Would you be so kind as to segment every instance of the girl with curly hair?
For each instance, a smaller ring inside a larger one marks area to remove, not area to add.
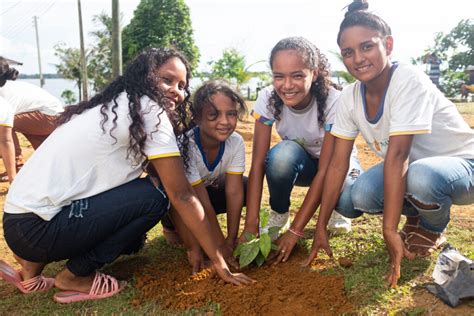
[[[266,176],[270,195],[269,203],[271,208],[267,227],[260,227],[260,231],[267,231],[272,227],[279,227],[286,231],[290,225],[289,209],[291,192],[294,186],[310,186],[308,193],[289,230],[277,242],[280,247],[277,262],[282,260],[286,261],[299,237],[303,236],[303,229],[316,210],[320,202],[323,181],[332,151],[334,138],[329,134],[336,110],[335,103],[340,93],[331,82],[327,59],[314,44],[301,37],[291,37],[280,40],[271,51],[270,64],[273,76],[273,85],[263,89],[254,105],[252,114],[256,120],[254,132],[252,158],[247,195],[247,211],[244,232],[259,234],[259,213],[264,175]],[[274,123],[282,141],[269,150],[271,139],[272,127]],[[352,171],[348,179],[348,186],[353,180],[353,175],[360,173],[360,167],[354,154]],[[350,221],[339,216],[337,220],[342,222],[346,229],[350,230]]]
[[[242,136],[235,131],[238,122],[247,112],[245,101],[227,82],[220,80],[211,80],[202,84],[194,94],[192,108],[194,119],[195,127],[188,132],[190,160],[189,166],[186,171],[188,180],[191,184],[203,206],[212,227],[212,233],[225,257],[230,257],[236,245],[242,208],[244,204],[244,194],[246,179],[243,175],[245,168],[245,145]],[[170,213],[178,231],[175,231],[171,222],[162,221],[163,227],[169,241],[169,236],[181,237],[188,251],[188,259],[194,272],[200,271],[204,265],[202,249],[196,239],[182,223],[181,217],[172,209]],[[216,214],[227,214],[227,232],[226,236],[222,233]]]
[[[311,253],[306,263],[310,263],[321,248],[331,255],[326,228],[329,217],[336,203],[349,163],[350,151],[359,132],[373,151],[385,161],[372,167],[359,177],[351,187],[350,195],[353,205],[341,210],[344,215],[351,218],[359,217],[363,214],[383,214],[383,236],[390,256],[390,266],[387,276],[390,286],[395,287],[400,277],[400,265],[404,257],[411,259],[415,256],[428,256],[446,241],[444,233],[450,219],[451,204],[468,205],[474,203],[474,133],[459,113],[455,105],[442,94],[425,73],[412,66],[391,61],[394,42],[389,25],[379,16],[367,11],[368,3],[364,0],[356,0],[348,6],[348,11],[340,26],[337,40],[345,67],[358,80],[344,89],[338,101],[338,108],[332,133],[336,138],[332,159],[324,185],[324,191]],[[404,227],[397,233],[402,213],[408,218]]]
[[[210,258],[216,271],[225,280],[239,285],[251,281],[244,275],[231,273],[215,242],[209,233],[210,227],[202,207],[186,178],[179,146],[183,151],[183,159],[187,162],[186,137],[182,138],[178,146],[175,134],[180,133],[187,128],[187,113],[190,104],[188,87],[191,73],[188,62],[182,54],[172,49],[150,49],[136,57],[129,65],[126,71],[92,99],[67,108],[59,119],[60,125],[27,162],[13,183],[6,199],[3,221],[5,239],[22,269],[18,272],[0,261],[0,276],[24,293],[49,290],[53,285],[62,290],[54,295],[54,300],[62,303],[107,298],[122,290],[125,283],[97,271],[105,264],[112,262],[120,255],[136,252],[143,246],[146,234],[167,212],[171,202]],[[43,277],[41,273],[47,263],[67,259],[65,268],[57,274],[55,279]],[[146,167],[152,168],[157,177],[154,181],[139,176]]]
[[[6,172],[0,174],[0,182],[12,182],[20,168],[23,166],[24,162],[20,145],[16,132],[22,133],[36,150],[49,135],[53,132],[56,127],[56,118],[64,110],[61,101],[43,89],[30,83],[21,81],[16,81],[19,73],[15,68],[9,66],[7,59],[0,57],[0,152],[5,166]]]

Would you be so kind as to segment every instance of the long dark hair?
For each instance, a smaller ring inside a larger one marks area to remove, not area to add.
[[[14,68],[10,67],[7,60],[4,58],[0,56],[0,87],[3,87],[6,83],[7,80],[16,80],[18,76],[19,72]]]
[[[202,115],[203,108],[208,105],[213,106],[212,100],[212,96],[219,92],[222,93],[234,102],[237,109],[238,119],[242,120],[247,113],[247,109],[246,104],[242,96],[232,89],[230,85],[224,80],[211,80],[206,82],[205,82],[198,88],[194,94],[193,99],[192,110],[194,121],[201,119]]]
[[[314,44],[302,37],[290,37],[280,40],[273,48],[270,55],[270,66],[273,70],[273,62],[276,54],[281,51],[288,50],[294,50],[298,52],[306,65],[309,69],[318,69],[318,76],[316,81],[312,82],[310,89],[310,93],[316,98],[318,114],[318,123],[321,128],[324,125],[325,117],[326,102],[329,92],[331,86],[339,88],[331,82],[330,77],[329,63],[327,59]],[[284,104],[282,100],[278,95],[274,89],[271,94],[268,106],[269,109],[277,120],[280,120],[279,114],[280,116]]]
[[[380,17],[372,13],[367,11],[369,5],[366,0],[355,0],[347,6],[348,9],[342,22],[341,22],[337,38],[338,46],[340,43],[340,39],[343,31],[347,28],[354,26],[361,26],[377,31],[383,38],[391,34],[391,29],[387,23]]]
[[[123,75],[118,77],[103,90],[88,101],[83,101],[76,105],[68,106],[58,119],[58,124],[63,124],[72,119],[74,115],[79,115],[89,109],[99,106],[102,115],[101,128],[105,132],[105,124],[109,119],[109,115],[112,114],[113,127],[109,130],[109,135],[115,139],[113,132],[117,126],[117,98],[122,92],[126,93],[129,101],[128,105],[131,122],[129,127],[130,137],[127,159],[131,158],[137,164],[145,158],[142,168],[144,169],[147,163],[144,147],[147,136],[144,130],[144,124],[142,114],[142,105],[140,100],[144,95],[164,108],[159,115],[165,111],[172,122],[177,135],[188,129],[188,116],[190,104],[189,82],[191,78],[191,69],[189,63],[183,54],[172,48],[154,48],[145,51],[134,58],[129,64]],[[171,58],[179,58],[185,66],[187,71],[186,77],[185,98],[182,104],[177,105],[175,110],[172,110],[170,104],[166,100],[162,91],[158,89],[158,81],[157,70]],[[178,142],[186,166],[188,161],[188,153],[187,149],[188,139],[184,134]],[[157,117],[156,130],[162,121]]]

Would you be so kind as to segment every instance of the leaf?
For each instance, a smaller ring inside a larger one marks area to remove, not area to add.
[[[279,248],[276,244],[272,243],[271,246],[271,250],[279,250]]]
[[[281,229],[281,227],[273,226],[275,227],[270,227],[268,231],[268,235],[272,238],[270,239],[275,239],[277,238],[279,233]]]
[[[247,242],[249,242],[255,239],[256,239],[256,235],[253,234],[249,232],[244,232],[244,238],[245,238]]]
[[[261,209],[259,214],[260,220],[260,227],[266,227],[268,224],[269,216],[269,212],[265,209]]]
[[[261,252],[260,251],[255,259],[256,264],[260,267],[265,261],[265,258]]]
[[[244,246],[244,244],[239,244],[234,251],[233,254],[234,257],[239,257],[241,254],[242,250]]]
[[[259,242],[258,238],[244,244],[243,245],[240,257],[239,258],[239,263],[241,268],[242,268],[248,265],[256,258],[258,254],[260,249],[259,246]]]
[[[270,252],[271,248],[271,239],[269,235],[265,233],[260,236],[259,245],[260,250],[265,260],[267,258]]]

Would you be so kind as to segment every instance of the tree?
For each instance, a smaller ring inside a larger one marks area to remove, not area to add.
[[[434,45],[426,49],[423,55],[412,60],[414,64],[424,64],[428,55],[434,55],[444,62],[440,65],[445,69],[441,69],[441,88],[447,96],[454,96],[459,93],[460,82],[466,79],[467,75],[464,71],[470,65],[474,65],[474,19],[466,19],[460,21],[457,26],[453,28],[450,32],[446,34],[439,32],[435,34]]]
[[[334,76],[338,77],[338,81],[340,77],[341,78],[345,81],[344,82],[348,84],[356,81],[356,80],[348,71],[344,70],[338,70],[332,72]],[[333,50],[331,50],[330,53],[334,56],[342,63],[343,63],[343,58],[340,52]],[[339,81],[338,84],[341,84]]]
[[[109,83],[112,78],[111,41],[111,17],[104,13],[93,16],[93,20],[99,29],[90,33],[94,41],[92,45],[86,50],[86,59],[88,76],[89,82],[93,91],[97,92],[101,90]],[[63,78],[75,81],[79,90],[79,95],[82,95],[81,90],[81,86],[82,80],[80,52],[78,48],[73,48],[67,47],[64,43],[60,43],[54,46],[55,54],[60,60],[60,63],[56,65],[57,73],[60,74]]]
[[[256,64],[265,61],[258,61],[246,66],[245,56],[234,48],[229,48],[224,50],[221,58],[216,61],[207,62],[211,67],[211,73],[205,75],[210,79],[225,79],[236,85],[237,89],[239,89],[241,85],[247,82],[254,77],[265,78],[265,72],[255,72],[249,71],[249,68]]]
[[[60,59],[60,63],[55,65],[58,74],[62,76],[63,78],[75,81],[79,91],[79,96],[83,95],[81,89],[82,85],[82,81],[81,64],[80,52],[78,48],[72,48],[66,47],[64,43],[59,43],[54,46],[54,54]]]
[[[123,59],[125,64],[136,55],[145,49],[151,47],[174,47],[184,53],[195,69],[199,61],[199,51],[194,42],[193,35],[193,31],[188,7],[183,0],[141,0],[130,23],[123,30],[122,35]]]
[[[92,81],[92,87],[95,92],[102,90],[112,79],[112,18],[104,12],[93,17],[93,22],[98,26],[97,30],[90,33],[95,41],[95,45],[91,46],[88,61],[88,76]]]
[[[61,98],[63,98],[64,99],[66,104],[68,105],[75,104],[77,101],[76,96],[75,98],[74,92],[68,89],[65,89],[61,94]]]

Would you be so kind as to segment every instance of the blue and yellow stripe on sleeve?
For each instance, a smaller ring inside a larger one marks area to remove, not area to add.
[[[253,116],[256,120],[257,121],[263,124],[268,126],[272,126],[274,121],[267,118],[259,114],[252,110],[251,112],[251,116]]]

